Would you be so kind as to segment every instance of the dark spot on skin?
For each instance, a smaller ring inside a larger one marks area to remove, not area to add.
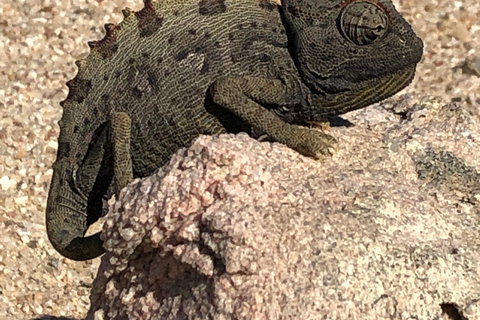
[[[91,122],[89,118],[85,118],[83,122],[85,126],[86,125],[89,125]]]
[[[175,55],[175,60],[180,61],[186,58],[188,54],[185,50],[183,50],[181,51]]]
[[[79,103],[83,102],[87,97],[89,95],[90,91],[92,88],[92,84],[90,80],[84,79],[80,79],[77,77],[67,82],[66,84],[69,89],[69,93],[67,97],[67,98]]]
[[[195,29],[191,29],[187,32],[191,35],[196,35],[196,30]]]
[[[135,63],[135,59],[134,58],[130,58],[128,61],[129,64],[134,64]]]
[[[246,50],[256,41],[257,41],[258,38],[257,37],[253,37],[251,38],[250,38],[246,41],[245,42],[242,47],[242,49]]]
[[[262,54],[260,57],[260,61],[263,62],[267,62],[271,59],[270,58],[267,54]]]
[[[289,43],[285,42],[272,41],[272,43],[271,44],[276,47],[281,48],[288,48],[288,44]]]
[[[139,98],[141,98],[143,94],[143,92],[139,89],[137,88],[139,87],[136,87],[132,89],[132,93],[134,97]]]
[[[105,82],[109,80],[109,76],[108,75],[104,75],[103,79]]]
[[[297,16],[298,14],[298,9],[293,5],[289,4],[288,6],[287,4],[287,9],[290,14],[294,16]]]
[[[207,59],[205,59],[201,69],[200,71],[200,75],[201,73],[202,75],[207,73],[209,69],[209,64]]]
[[[93,109],[93,113],[94,115],[98,115],[99,110],[97,109],[99,108],[95,107]]]
[[[57,194],[56,198],[55,199],[57,203],[63,203],[63,197],[62,196]]]
[[[149,120],[147,120],[147,126],[150,127],[154,124],[152,122],[149,118]]]
[[[71,148],[70,143],[66,142],[59,142],[58,146],[58,150],[60,151],[62,155],[67,156],[70,154],[71,150]]]
[[[140,31],[140,37],[147,37],[151,35],[157,31],[162,25],[164,19],[154,10],[153,4],[151,0],[145,0],[144,3],[144,8],[136,13],[135,14],[138,20],[138,27]]]
[[[80,129],[78,125],[75,125],[73,131],[76,135],[78,133]]]
[[[150,52],[143,52],[142,55],[143,58],[149,58],[150,56]]]
[[[266,9],[270,11],[276,9],[277,5],[276,5],[271,2],[267,0],[261,0],[259,4],[261,8]]]
[[[224,0],[201,0],[199,3],[199,13],[202,15],[213,15],[220,14],[226,11],[226,7],[225,2]]]
[[[176,16],[180,13],[179,12],[178,10],[174,12],[173,15]]]
[[[235,39],[235,35],[231,33],[229,33],[228,38],[231,42],[232,41]]]
[[[157,59],[157,63],[160,64],[164,63],[163,62],[163,57],[158,57]]]
[[[171,38],[168,39],[168,43],[171,44],[173,41],[174,40],[172,36]]]
[[[148,72],[148,81],[150,86],[155,86],[158,82],[158,76],[157,78],[156,73],[150,72]]]
[[[117,33],[122,27],[112,24],[105,24],[106,36],[101,40],[97,41],[93,41],[87,42],[92,51],[96,51],[96,52],[100,53],[103,59],[111,58],[118,49],[117,38]]]
[[[75,156],[77,158],[75,159],[80,159],[82,156],[83,155],[79,152],[77,152]]]
[[[212,35],[208,32],[206,32],[204,36],[206,38],[204,39],[209,39],[211,36]]]
[[[167,122],[170,127],[175,127],[176,125],[175,121],[171,118],[169,118],[168,117]]]
[[[213,47],[218,47],[220,43],[217,41],[213,44],[215,46]]]
[[[164,75],[166,77],[168,77],[169,76],[171,72],[169,70],[165,70]]]
[[[101,100],[104,102],[105,102],[109,101],[110,97],[108,94],[104,94],[101,96]]]
[[[252,22],[251,25],[252,28],[257,28],[257,22]]]
[[[121,75],[122,74],[120,70],[116,70],[114,73],[115,78],[119,78]]]
[[[257,67],[253,65],[249,65],[248,67],[248,71],[250,72],[254,72],[256,68]]]
[[[153,72],[148,72],[148,79],[147,77],[148,82],[151,87],[156,89],[157,90],[159,89],[158,82],[159,82],[158,79],[157,74]]]

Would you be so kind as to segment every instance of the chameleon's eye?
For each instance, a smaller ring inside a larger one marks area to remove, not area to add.
[[[343,36],[357,45],[367,45],[372,43],[377,39],[382,37],[387,31],[389,23],[389,19],[386,12],[378,6],[370,2],[361,1],[357,1],[349,4],[343,8],[341,13],[338,18],[337,23],[339,29]]]

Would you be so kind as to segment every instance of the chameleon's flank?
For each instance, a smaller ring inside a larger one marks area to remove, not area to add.
[[[423,44],[389,0],[282,0],[281,6],[262,0],[145,0],[145,7],[139,12],[124,11],[124,21],[118,25],[105,25],[107,33],[103,40],[90,42],[91,52],[85,59],[77,61],[78,75],[68,82],[69,94],[63,102],[63,116],[60,122],[59,146],[47,203],[46,222],[49,239],[55,248],[66,257],[77,260],[91,259],[105,252],[99,234],[84,238],[85,231],[104,213],[104,200],[116,193],[134,178],[147,176],[166,163],[175,151],[190,144],[197,135],[245,131],[255,136],[262,135],[316,159],[330,154],[336,143],[333,137],[316,130],[293,125],[327,120],[331,116],[361,108],[389,97],[409,84],[422,55]]]

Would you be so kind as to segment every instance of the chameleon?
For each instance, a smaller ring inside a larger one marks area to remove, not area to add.
[[[105,214],[106,201],[134,179],[148,176],[167,163],[174,152],[189,145],[198,135],[246,132],[256,138],[263,137],[283,144],[306,156],[321,159],[332,154],[337,146],[335,138],[324,132],[307,127],[310,123],[327,122],[331,117],[361,108],[390,97],[411,83],[423,52],[423,42],[389,0],[283,0],[278,4],[263,0],[145,0],[141,11],[123,10],[124,19],[120,24],[105,24],[106,34],[103,39],[89,42],[90,52],[86,58],[76,61],[78,74],[66,83],[69,89],[68,96],[60,103],[64,111],[59,122],[58,148],[46,206],[46,229],[51,244],[61,255],[74,260],[92,259],[106,252],[99,233],[85,237],[88,227]]]

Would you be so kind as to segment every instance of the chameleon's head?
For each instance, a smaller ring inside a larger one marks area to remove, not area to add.
[[[293,55],[303,80],[312,91],[318,94],[326,113],[331,105],[331,114],[337,114],[360,108],[383,99],[397,92],[409,84],[413,78],[416,66],[420,60],[423,52],[423,43],[416,35],[410,26],[395,9],[390,0],[282,0],[282,7],[293,46]]]

